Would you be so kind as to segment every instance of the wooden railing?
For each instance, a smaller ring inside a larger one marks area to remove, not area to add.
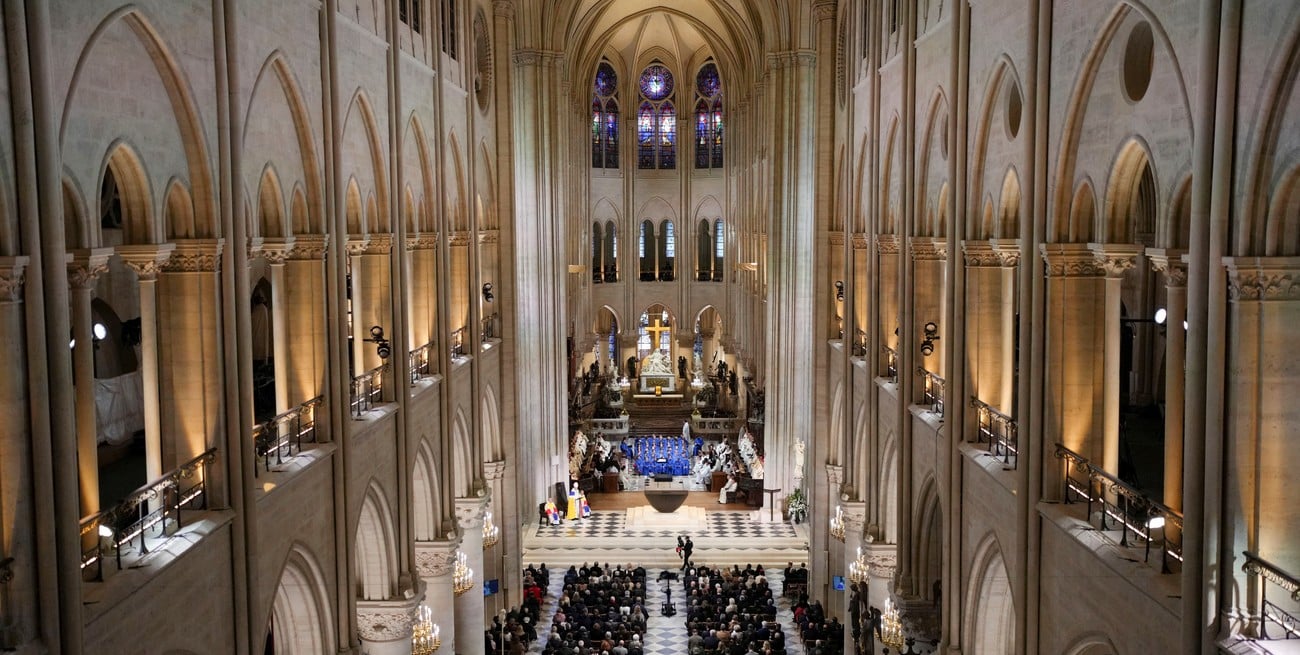
[[[359,417],[381,401],[384,380],[388,375],[391,368],[390,364],[386,362],[384,364],[353,378],[351,392],[350,407],[353,417]]]
[[[978,441],[989,444],[989,452],[995,456],[1001,458],[1006,468],[1015,468],[1017,464],[1018,450],[1017,423],[1014,419],[973,396],[970,400],[970,406],[976,410]]]
[[[254,475],[258,477],[259,459],[263,470],[270,471],[273,457],[276,465],[282,464],[285,457],[291,457],[300,452],[302,442],[316,442],[316,411],[323,403],[323,396],[318,396],[267,421],[254,426],[252,433],[255,454],[254,463]]]
[[[208,466],[216,459],[216,448],[211,448],[155,480],[132,492],[114,506],[83,518],[79,523],[82,544],[81,569],[96,565],[96,580],[102,580],[104,558],[110,553],[115,555],[118,570],[122,569],[123,551],[134,548],[135,555],[142,556],[150,552],[149,539],[154,539],[153,550],[163,547],[184,524],[182,510],[206,509],[206,486]]]
[[[1118,544],[1123,547],[1143,545],[1145,549],[1144,561],[1149,563],[1154,531],[1160,530],[1161,573],[1171,572],[1170,558],[1182,563],[1181,535],[1183,528],[1182,514],[1149,497],[1092,463],[1076,452],[1057,442],[1055,456],[1063,465],[1063,503],[1068,504],[1082,501],[1088,504],[1087,518],[1092,521],[1094,507],[1099,508],[1097,528],[1103,532],[1117,530],[1121,532]],[[1130,533],[1135,538],[1141,540],[1141,544],[1130,544]]]

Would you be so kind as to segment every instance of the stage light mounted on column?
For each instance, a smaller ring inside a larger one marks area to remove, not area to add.
[[[482,297],[485,302],[490,303],[494,301],[493,287],[492,283],[488,282],[482,285]]]
[[[1155,311],[1154,318],[1154,322],[1159,325],[1164,325],[1167,319],[1167,310],[1164,308],[1159,308]]]
[[[835,297],[836,300],[842,302],[845,298],[845,285],[843,281],[838,280],[833,284],[836,290]]]
[[[939,340],[938,327],[936,323],[931,321],[926,323],[923,328],[924,332],[924,338],[919,348],[922,355],[927,357],[933,354],[935,346],[935,342]]]
[[[375,325],[370,328],[370,338],[364,339],[364,341],[376,344],[376,353],[381,360],[387,360],[391,355],[391,344],[385,337],[384,329],[381,326]]]

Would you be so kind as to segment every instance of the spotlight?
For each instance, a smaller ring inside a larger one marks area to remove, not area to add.
[[[1164,516],[1153,516],[1148,521],[1146,526],[1150,529],[1159,529],[1165,527],[1166,520]]]
[[[93,327],[92,330],[95,340],[104,340],[107,336],[107,329],[105,324],[96,322]]]
[[[923,356],[929,356],[933,354],[934,349],[932,343],[929,341],[924,341],[920,347],[920,351]]]
[[[1156,324],[1162,325],[1166,322],[1167,316],[1167,312],[1165,308],[1158,308],[1155,313],[1154,320]]]
[[[924,338],[919,348],[920,351],[923,356],[929,356],[933,354],[934,350],[934,342],[939,340],[938,327],[936,323],[931,321],[924,324]]]
[[[74,349],[76,344],[76,341],[74,337],[73,339],[71,339],[69,343],[69,347],[70,349]]]
[[[113,532],[112,528],[106,525],[101,524],[98,528],[98,536],[103,537],[113,537]]]
[[[482,294],[484,301],[490,303],[494,301],[493,287],[492,283],[489,282],[482,285]]]
[[[837,280],[834,284],[836,291],[835,297],[837,301],[843,301],[845,297],[844,291],[845,287],[844,282]]]
[[[364,341],[377,344],[376,354],[383,360],[388,359],[391,355],[391,345],[384,335],[384,330],[381,326],[375,325],[370,328],[371,338],[365,339]]]

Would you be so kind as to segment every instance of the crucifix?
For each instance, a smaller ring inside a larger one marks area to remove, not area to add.
[[[656,317],[653,325],[646,326],[645,331],[651,334],[651,350],[660,350],[661,336],[662,333],[671,331],[671,327],[667,325],[662,324],[660,319]]]

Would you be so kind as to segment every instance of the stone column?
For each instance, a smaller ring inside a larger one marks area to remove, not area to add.
[[[68,275],[71,291],[73,336],[79,348],[73,349],[76,407],[77,445],[79,482],[82,516],[93,514],[100,508],[97,450],[97,428],[95,398],[95,352],[97,347],[94,333],[91,304],[96,281],[108,268],[107,263],[112,254],[111,248],[75,251],[68,266]]]
[[[970,395],[1005,412],[1008,410],[1001,397],[1003,385],[1001,361],[1008,355],[1004,350],[1002,315],[1006,300],[1003,294],[999,257],[988,241],[964,241],[962,245],[967,280],[965,301],[967,318],[965,355],[968,359],[967,370]],[[965,432],[963,439],[970,433]]]
[[[362,651],[368,655],[412,655],[412,628],[420,601],[425,597],[423,593],[413,593],[410,598],[385,600],[381,601],[357,600],[357,628],[361,639]]]
[[[1059,442],[1093,461],[1102,462],[1102,384],[1098,372],[1102,370],[1105,343],[1097,315],[1102,307],[1104,298],[1103,271],[1085,243],[1039,244],[1044,259],[1046,278],[1046,337],[1044,369],[1046,374],[1043,415],[1043,464],[1045,476],[1044,488],[1050,499],[1060,494],[1059,465],[1053,465],[1054,443]]]
[[[482,593],[483,559],[482,532],[484,511],[489,499],[484,496],[473,498],[456,498],[456,518],[462,533],[460,551],[465,554],[468,566],[474,573],[474,586],[468,591],[455,597],[454,601],[456,630],[455,651],[458,655],[483,655],[485,650],[483,637],[485,629],[484,598]]]
[[[126,245],[117,247],[117,252],[125,264],[135,272],[139,283],[141,335],[141,358],[140,367],[142,378],[146,452],[146,478],[150,481],[157,480],[163,472],[161,452],[159,383],[157,329],[157,303],[156,282],[163,263],[170,259],[175,248],[175,243],[154,245]]]
[[[1140,246],[1125,244],[1102,244],[1090,243],[1089,248],[1093,253],[1098,265],[1105,274],[1104,291],[1104,320],[1103,331],[1105,342],[1102,388],[1104,393],[1103,404],[1103,469],[1114,475],[1119,475],[1119,418],[1122,401],[1120,397],[1121,303],[1123,273],[1135,266],[1135,257],[1143,251]]]
[[[507,493],[505,475],[507,464],[504,460],[487,462],[483,464],[485,480],[489,487],[495,525],[500,529],[500,540],[494,549],[485,550],[485,574],[490,570],[500,582],[498,594],[494,597],[493,610],[498,611],[516,602],[521,592],[522,580],[519,529],[507,529],[507,526],[517,526],[522,523],[517,516],[518,512]],[[486,565],[490,555],[492,566]]]
[[[196,239],[176,241],[172,256],[163,265],[157,286],[158,300],[158,336],[160,403],[160,428],[168,436],[161,443],[162,467],[167,471],[201,454],[219,440],[217,436],[224,425],[224,369],[220,350],[221,336],[221,294],[219,274],[223,239]],[[235,299],[247,304],[247,297]]]
[[[395,334],[394,330],[389,268],[393,237],[389,234],[369,234],[362,240],[350,240],[348,250],[352,258],[352,312],[354,343],[354,375],[359,375],[380,366],[383,362],[378,356],[375,344],[364,341],[371,338],[370,329],[377,325],[384,329],[386,338],[391,340]],[[394,387],[390,378],[381,381],[384,401],[391,401]],[[397,353],[401,351],[400,343],[396,348]]]
[[[1163,491],[1162,502],[1174,510],[1182,511],[1183,475],[1185,368],[1186,332],[1183,327],[1187,308],[1187,266],[1181,261],[1182,251],[1148,248],[1147,255],[1155,271],[1164,273],[1166,284],[1165,355],[1165,446]]]
[[[411,349],[419,348],[436,340],[435,335],[436,280],[438,274],[436,257],[437,237],[436,233],[421,233],[407,236],[407,246],[410,251],[409,263],[412,272],[408,287],[408,294],[410,299],[409,312]],[[430,353],[431,369],[436,369],[436,353]]]
[[[415,555],[417,571],[420,579],[425,585],[424,601],[432,611],[433,621],[439,626],[442,645],[439,652],[455,652],[456,634],[453,583],[453,572],[456,553],[459,545],[459,541],[416,541],[415,546]]]
[[[274,369],[275,391],[275,406],[277,415],[287,411],[291,406],[288,380],[290,367],[288,347],[287,304],[286,261],[288,253],[293,247],[295,239],[291,236],[279,239],[265,239],[262,245],[261,253],[270,268],[270,280],[272,291],[271,305],[272,339],[272,353]]]
[[[943,363],[944,337],[948,331],[943,298],[946,286],[945,279],[947,252],[947,240],[941,237],[912,237],[909,242],[914,271],[913,278],[913,334],[900,333],[900,338],[909,339],[917,345],[924,339],[923,326],[929,322],[935,322],[941,340],[934,343],[934,352],[928,356],[923,355],[916,349],[915,365],[943,378],[946,374]],[[919,402],[920,395],[924,388],[923,384],[915,386],[916,394],[905,402]]]
[[[884,612],[888,600],[893,598],[898,570],[897,559],[897,546],[892,544],[869,543],[862,549],[868,561],[868,591],[867,596],[868,606]],[[879,640],[872,638],[869,643],[874,642],[874,648],[870,651],[872,655],[881,655],[884,647]]]
[[[841,620],[847,626],[844,632],[843,653],[854,653],[853,629],[847,603],[852,594],[852,582],[849,577],[851,566],[864,547],[863,531],[866,517],[866,503],[862,501],[840,501],[845,532],[844,547],[844,556],[842,560],[842,571],[846,584],[846,590],[840,594]]]
[[[1000,352],[1001,382],[996,407],[1009,416],[1017,416],[1014,405],[1016,372],[1016,320],[1017,308],[1016,304],[1018,270],[1021,254],[1019,239],[996,239],[989,242],[998,261],[1001,279],[1000,314]]]

